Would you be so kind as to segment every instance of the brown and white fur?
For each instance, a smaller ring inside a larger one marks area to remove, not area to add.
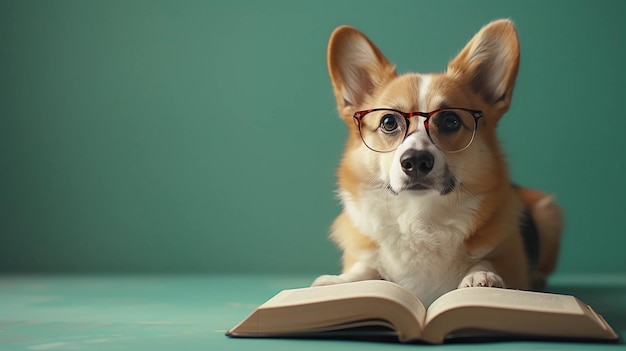
[[[486,25],[448,65],[444,73],[423,74],[413,73],[399,75],[375,45],[359,31],[349,26],[341,26],[332,33],[329,43],[327,61],[340,116],[349,127],[345,150],[338,172],[338,192],[344,209],[332,226],[331,237],[343,251],[343,272],[339,275],[324,275],[317,278],[312,285],[324,285],[371,279],[386,279],[402,285],[428,304],[444,293],[457,288],[476,286],[505,287],[519,289],[540,288],[555,266],[561,229],[561,211],[550,196],[534,190],[514,187],[511,183],[505,160],[496,135],[496,125],[510,105],[520,57],[518,38],[513,24],[507,20],[499,20]],[[444,153],[431,142],[423,127],[423,117],[417,117],[418,128],[406,138],[394,152],[376,153],[363,144],[352,115],[355,111],[376,108],[395,108],[406,112],[435,110],[443,106],[482,110],[485,117],[480,119],[475,138],[469,148],[457,153]],[[411,149],[429,151],[434,157],[433,169],[419,181],[429,187],[425,190],[406,190],[415,180],[403,172],[400,162],[401,155]],[[520,221],[524,210],[531,214],[539,235],[540,255],[533,270],[529,268],[520,231]],[[454,187],[449,189],[451,179]]]

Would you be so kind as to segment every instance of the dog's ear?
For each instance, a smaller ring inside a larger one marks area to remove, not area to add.
[[[466,84],[487,103],[493,106],[498,113],[498,118],[509,108],[519,64],[520,51],[518,37],[513,23],[508,20],[497,20],[486,25],[471,39],[465,47],[448,65],[448,73],[460,79]]]
[[[327,57],[328,68],[340,114],[344,120],[351,121],[353,113],[360,108],[364,108],[363,104],[381,84],[395,77],[395,67],[391,65],[380,51],[368,38],[355,28],[347,26],[342,26],[335,29],[331,35],[328,46]],[[377,106],[367,106],[371,108]]]

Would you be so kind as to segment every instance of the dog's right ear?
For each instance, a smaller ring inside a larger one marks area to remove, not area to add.
[[[391,65],[380,51],[368,38],[355,28],[348,26],[340,26],[333,31],[328,44],[327,59],[328,68],[334,91],[340,115],[346,122],[350,123],[354,112],[362,108],[373,108],[377,106],[363,106],[364,102],[373,95],[374,91],[384,83],[396,76],[395,67]]]

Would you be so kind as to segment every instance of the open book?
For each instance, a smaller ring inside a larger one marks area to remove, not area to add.
[[[351,330],[356,331],[363,327],[384,327],[373,329],[390,331],[402,342],[420,341],[430,343],[441,343],[456,336],[503,336],[523,339],[528,338],[585,339],[603,341],[618,341],[618,336],[602,317],[593,311],[591,307],[571,296],[494,288],[479,287],[454,290],[445,294],[432,303],[428,309],[412,294],[397,284],[381,280],[372,280],[326,286],[283,290],[255,310],[239,324],[226,333],[232,337],[288,337],[292,336],[307,337],[330,335],[334,332],[342,331],[349,336]]]

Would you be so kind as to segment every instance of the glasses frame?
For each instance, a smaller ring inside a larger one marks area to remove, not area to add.
[[[369,149],[375,152],[384,153],[395,151],[397,147],[391,150],[385,151],[381,151],[373,149],[364,141],[361,129],[362,124],[362,120],[368,113],[379,111],[392,111],[398,113],[404,117],[406,122],[406,128],[405,133],[399,145],[403,142],[409,134],[408,133],[410,125],[410,118],[417,116],[425,117],[424,123],[424,127],[429,138],[434,145],[439,149],[447,153],[457,153],[466,150],[472,143],[478,129],[478,120],[484,116],[483,111],[474,109],[451,107],[446,107],[427,112],[405,112],[391,108],[377,108],[357,111],[352,115],[358,128],[360,136],[364,145]],[[470,142],[462,149],[454,151],[446,151],[440,148],[432,139],[429,128],[429,121],[431,117],[437,113],[446,110],[462,110],[470,113],[474,119],[475,126],[473,132]]]

